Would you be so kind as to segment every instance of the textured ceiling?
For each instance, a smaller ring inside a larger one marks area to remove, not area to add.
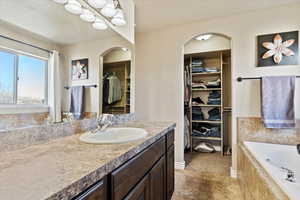
[[[63,6],[55,3],[51,0],[0,0],[0,20],[5,22],[16,26],[26,31],[29,31],[36,34],[46,38],[54,42],[61,44],[71,44],[76,43],[81,41],[97,39],[103,38],[115,35],[118,35],[111,30],[100,31],[94,30],[90,24],[82,21],[79,16],[73,15],[65,11]]]
[[[266,8],[279,6],[285,4],[300,2],[300,0],[134,0],[136,7],[136,16],[137,31],[144,32],[149,30],[161,28],[165,26],[189,23],[193,21],[208,19],[232,15],[253,10],[262,9]]]

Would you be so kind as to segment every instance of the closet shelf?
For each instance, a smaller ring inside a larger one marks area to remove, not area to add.
[[[220,72],[204,72],[202,73],[192,73],[192,76],[202,76],[200,75],[211,76],[219,75],[222,73]]]
[[[220,88],[213,88],[201,89],[203,88],[200,89],[196,88],[192,88],[193,91],[219,91],[222,89]]]
[[[220,121],[216,121],[204,120],[192,120],[192,122],[199,123],[204,123],[217,124],[221,124],[224,122]]]
[[[194,107],[221,107],[221,105],[212,105],[204,104],[200,104],[198,105],[191,105]]]
[[[194,138],[204,140],[210,140],[221,141],[222,139],[223,138],[217,137],[205,137],[195,136],[191,136]]]

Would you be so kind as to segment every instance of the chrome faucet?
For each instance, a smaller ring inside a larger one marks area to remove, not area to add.
[[[94,131],[93,132],[95,133],[99,131],[102,132],[106,130],[109,126],[113,125],[113,122],[112,122],[114,115],[110,114],[102,114],[97,120],[97,129]]]
[[[297,144],[297,151],[300,156],[300,144]]]

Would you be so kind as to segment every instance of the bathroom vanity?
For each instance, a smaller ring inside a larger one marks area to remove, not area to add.
[[[43,199],[52,200],[56,199],[65,200],[164,200],[170,200],[174,190],[174,132],[175,124],[168,122],[130,122],[117,126],[122,127],[142,128],[149,133],[145,138],[132,142],[120,144],[110,144],[100,145],[83,143],[79,139],[80,135],[76,134],[54,139],[49,141],[13,151],[4,152],[0,152],[0,156],[3,162],[0,163],[0,198],[13,200],[17,199],[32,200],[38,200]]]
[[[73,199],[78,200],[122,200],[122,199],[129,200],[170,200],[174,190],[174,130],[171,130],[164,136],[133,158],[129,160],[118,168],[96,183],[77,197]]]

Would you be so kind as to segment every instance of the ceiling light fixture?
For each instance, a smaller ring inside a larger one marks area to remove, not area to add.
[[[94,14],[89,10],[85,9],[83,9],[82,11],[82,15],[81,13],[80,17],[83,21],[90,22],[94,22],[96,18]]]
[[[101,14],[102,14],[107,17],[111,17],[110,18],[114,16],[116,14],[117,10],[115,9],[115,5],[113,1],[114,0],[108,0],[107,3],[103,9],[102,7]]]
[[[55,2],[60,4],[64,4],[68,2],[68,0],[52,0]]]
[[[122,10],[118,8],[117,11],[116,15],[115,15],[111,21],[114,25],[119,26],[123,26],[127,23],[126,22],[124,18],[124,14]]]
[[[106,30],[108,27],[106,23],[104,22],[105,21],[99,18],[96,18],[96,19],[92,25],[94,29],[99,30]]]
[[[88,2],[92,7],[100,9],[98,8],[102,8],[106,5],[107,1],[105,0],[88,0]]]
[[[78,1],[74,0],[69,0],[67,4],[65,5],[65,9],[69,12],[73,14],[80,15],[82,12],[82,7],[80,3]]]
[[[121,49],[125,52],[126,52],[130,49],[124,47]]]
[[[195,38],[196,40],[200,41],[204,41],[210,39],[212,36],[212,34],[204,34],[206,35],[201,35]]]

